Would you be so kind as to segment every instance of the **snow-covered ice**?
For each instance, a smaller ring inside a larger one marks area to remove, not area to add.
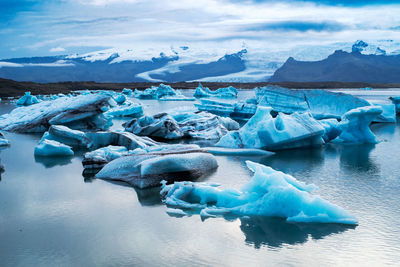
[[[128,155],[128,150],[126,147],[122,146],[114,146],[110,145],[110,146],[100,148],[90,152],[85,153],[83,159],[82,163],[85,169],[97,169],[101,168],[109,162],[115,159],[123,156]]]
[[[213,155],[199,148],[193,149],[193,145],[189,145],[186,149],[183,145],[180,149],[164,149],[158,151],[139,153],[118,158],[112,161],[106,165],[96,174],[96,178],[124,181],[139,188],[143,188],[160,185],[161,180],[166,180],[170,182],[182,180],[196,179],[205,174],[218,167],[217,161]]]
[[[201,139],[219,139],[229,131],[227,130],[235,130],[239,129],[239,124],[231,119],[229,118],[222,118],[207,112],[199,112],[180,110],[179,110],[168,113],[160,113],[153,116],[145,116],[138,119],[134,119],[124,124],[125,130],[141,136],[145,136],[156,137],[166,139],[178,139],[186,137]]]
[[[137,103],[129,101],[125,101],[122,105],[118,105],[109,109],[109,110],[105,112],[105,115],[108,115],[116,117],[139,117],[143,115],[143,106],[139,103]]]
[[[134,96],[137,98],[142,99],[159,99],[163,97],[169,96],[173,96],[175,97],[178,95],[182,95],[170,86],[168,85],[161,84],[157,87],[153,86],[142,91],[136,89],[134,92]]]
[[[10,145],[9,139],[8,141],[2,133],[0,133],[0,147],[2,146],[6,146]]]
[[[86,95],[81,95],[73,97],[64,97],[49,101],[43,101],[34,105],[19,107],[13,110],[8,114],[0,116],[0,129],[7,131],[20,132],[44,132],[52,125],[65,125],[73,129],[92,130],[104,130],[111,126],[110,118],[104,117],[103,112],[108,109],[110,105],[108,96],[97,94],[90,94]]]
[[[269,167],[256,163],[250,161],[246,161],[247,166],[254,174],[251,180],[239,190],[231,189],[220,189],[216,184],[186,182],[176,182],[170,185],[163,184],[161,194],[164,198],[164,202],[170,207],[185,209],[190,209],[198,211],[202,217],[210,217],[227,215],[229,214],[239,216],[270,216],[286,218],[287,221],[296,222],[330,223],[351,224],[353,225],[358,223],[357,219],[342,208],[325,200],[319,196],[311,193],[317,188],[313,184],[308,185],[296,179],[290,175],[275,170]]]
[[[325,131],[323,126],[308,113],[294,113],[290,115],[279,113],[275,118],[271,114],[272,108],[260,106],[253,117],[241,128],[237,131],[230,132],[221,138],[216,146],[232,148],[259,148],[273,151],[278,150],[305,147],[319,145],[323,143],[322,136]]]

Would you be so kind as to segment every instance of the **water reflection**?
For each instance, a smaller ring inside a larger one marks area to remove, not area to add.
[[[290,168],[293,172],[300,171],[306,169],[310,172],[312,170],[320,166],[324,163],[324,147],[317,147],[315,148],[308,148],[279,151],[275,154],[268,157],[263,158],[260,163],[271,167],[277,170],[286,170]]]
[[[375,148],[375,144],[361,144],[357,145],[347,145],[339,146],[338,150],[340,154],[340,166],[345,170],[353,172],[361,172],[373,174],[377,174],[380,172],[380,168],[378,164],[371,158],[370,154]]]
[[[286,244],[293,245],[307,242],[310,236],[315,240],[322,239],[333,234],[338,234],[346,231],[350,229],[355,229],[357,226],[352,226],[339,224],[309,223],[289,223],[284,220],[286,219],[279,218],[257,217],[253,217],[240,218],[241,223],[240,228],[245,236],[245,242],[250,245],[252,245],[257,249],[263,246],[276,247],[280,247]]]
[[[51,168],[57,166],[62,166],[70,164],[73,157],[73,156],[68,157],[62,156],[64,157],[47,157],[39,156],[35,155],[34,158],[35,158],[35,162],[42,164],[45,168]]]

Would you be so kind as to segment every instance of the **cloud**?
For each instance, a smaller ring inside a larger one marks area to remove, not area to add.
[[[313,21],[282,21],[278,22],[273,22],[259,23],[245,28],[250,31],[297,31],[301,32],[314,31],[319,32],[326,31],[328,32],[341,31],[349,27],[339,22],[331,21],[321,21],[317,22]]]
[[[61,47],[56,47],[52,48],[48,51],[52,53],[60,52],[64,52],[67,50],[65,48]]]

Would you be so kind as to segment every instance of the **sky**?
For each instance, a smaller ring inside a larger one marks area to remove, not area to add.
[[[336,42],[353,42],[359,39],[366,40],[380,40],[393,39],[398,41],[400,34],[400,1],[377,1],[373,0],[355,1],[343,1],[324,0],[320,1],[292,0],[283,1],[267,0],[176,0],[172,1],[154,0],[0,0],[0,58],[61,55],[65,54],[82,53],[110,48],[146,50],[148,48],[164,49],[172,46],[207,47],[231,48],[246,45],[268,49],[284,49],[296,46],[303,46]]]

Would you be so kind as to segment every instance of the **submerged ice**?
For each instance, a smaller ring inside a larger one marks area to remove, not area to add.
[[[169,185],[163,184],[161,194],[164,198],[164,202],[169,206],[186,210],[194,210],[200,213],[201,217],[208,217],[228,215],[245,216],[270,216],[286,218],[287,221],[296,222],[336,223],[347,224],[357,224],[357,219],[342,208],[312,193],[317,188],[313,185],[308,185],[287,174],[274,170],[269,167],[256,163],[250,161],[246,161],[247,166],[254,174],[251,180],[243,186],[241,190],[229,189],[221,189],[215,184],[187,182],[177,182]]]

